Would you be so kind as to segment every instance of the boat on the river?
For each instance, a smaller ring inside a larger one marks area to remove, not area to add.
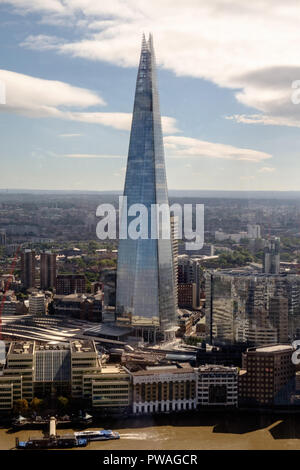
[[[88,431],[89,430],[85,431],[75,432],[74,435],[78,438],[84,438],[88,440],[89,441],[94,441],[111,440],[118,439],[120,438],[120,434],[118,432],[110,430],[96,430]]]

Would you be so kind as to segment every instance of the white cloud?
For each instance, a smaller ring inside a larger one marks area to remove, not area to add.
[[[263,167],[259,169],[258,172],[261,173],[272,173],[276,171],[277,170],[273,167]]]
[[[78,133],[68,133],[64,134],[59,134],[59,137],[66,138],[79,137],[83,135],[84,134]]]
[[[48,80],[38,78],[5,70],[0,70],[0,80],[5,83],[6,93],[6,104],[0,106],[0,110],[4,112],[14,112],[35,117],[60,117],[62,112],[59,107],[71,107],[84,108],[97,105],[104,105],[105,101],[100,96],[93,92],[83,88],[79,88],[60,81]]]
[[[65,154],[63,155],[56,155],[59,156],[69,158],[88,159],[95,159],[101,158],[101,159],[124,158],[124,156],[120,155],[115,155],[97,154]]]
[[[0,112],[7,112],[19,114],[35,118],[49,117],[108,126],[121,130],[130,130],[132,115],[131,113],[85,111],[76,111],[71,108],[88,108],[92,106],[102,106],[106,104],[103,98],[94,92],[83,88],[79,88],[63,82],[38,78],[5,70],[0,70],[0,80],[5,84],[6,94],[6,104],[0,105]],[[162,116],[162,123],[163,130],[166,134],[179,132],[176,126],[176,119],[166,116]]]
[[[72,42],[68,39],[41,35],[25,37],[22,45],[36,49],[56,49],[59,53],[94,60],[101,60],[123,66],[137,66],[139,50],[139,41],[142,31],[153,31],[159,64],[179,75],[204,78],[220,86],[240,90],[235,94],[238,101],[262,113],[261,118],[241,117],[238,122],[300,126],[300,107],[290,104],[291,82],[300,78],[298,45],[300,13],[298,0],[272,0],[272,6],[268,0],[253,0],[249,3],[238,0],[211,0],[207,2],[196,0],[154,0],[150,2],[146,0],[111,0],[107,3],[96,0],[70,0],[66,1],[50,0],[0,0],[22,11],[41,12],[43,22],[52,23],[59,19],[76,27],[78,39]]]
[[[240,148],[229,145],[204,141],[198,139],[179,136],[165,136],[164,141],[167,155],[171,158],[214,158],[240,161],[259,162],[273,157],[270,154],[255,150],[244,148]]]

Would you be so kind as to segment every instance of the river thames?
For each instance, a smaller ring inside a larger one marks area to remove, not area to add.
[[[206,414],[193,416],[169,416],[132,418],[104,421],[99,426],[95,425],[87,429],[110,428],[119,432],[121,439],[113,441],[91,442],[86,449],[93,450],[206,450],[276,450],[295,450],[300,448],[300,415],[275,415],[250,413],[240,414],[220,414],[210,415]],[[0,429],[0,450],[14,449],[16,436],[22,441],[34,436],[41,436],[43,431],[28,429],[16,432],[6,429]],[[58,429],[56,433],[61,434],[74,432],[70,429]]]

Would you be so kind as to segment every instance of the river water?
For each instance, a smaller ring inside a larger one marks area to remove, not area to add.
[[[132,418],[116,420],[105,420],[98,426],[90,427],[89,429],[109,428],[118,431],[121,436],[120,440],[90,443],[86,449],[124,450],[206,450],[213,450],[217,449],[224,450],[258,450],[279,449],[286,450],[300,449],[300,415],[268,415],[254,413],[238,414],[205,414],[200,415],[186,416],[169,416]],[[16,436],[22,441],[34,436],[42,436],[42,430],[24,430],[15,432],[5,429],[0,429],[0,450],[14,448]],[[57,429],[58,434],[71,433],[72,429]]]

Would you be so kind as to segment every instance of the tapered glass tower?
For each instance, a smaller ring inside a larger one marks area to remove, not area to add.
[[[151,205],[169,204],[166,177],[161,121],[156,76],[155,58],[151,34],[148,41],[143,38],[140,61],[137,79],[128,158],[124,194],[127,198],[127,205],[128,209],[134,204],[143,204],[148,210],[148,237],[133,239],[129,237],[119,240],[117,276],[117,292],[116,301],[117,313],[129,317],[132,324],[137,326],[142,325],[159,327],[161,331],[165,331],[175,323],[175,312],[174,279],[172,247],[172,239],[159,237],[155,239],[151,238],[150,227],[155,222],[153,208],[151,218]],[[126,217],[127,226],[137,217],[129,216],[123,207],[122,217],[122,226]]]

